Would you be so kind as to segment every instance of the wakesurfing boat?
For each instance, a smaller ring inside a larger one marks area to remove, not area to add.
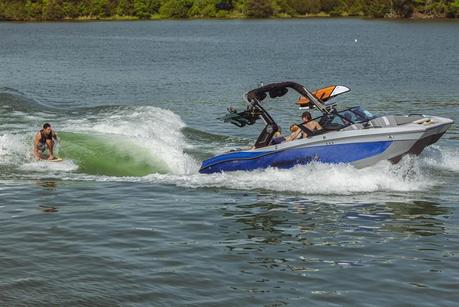
[[[265,85],[250,91],[244,94],[244,99],[247,104],[246,110],[239,112],[232,108],[228,108],[228,114],[222,119],[239,127],[255,124],[259,119],[266,123],[253,148],[235,150],[212,157],[202,162],[200,173],[210,173],[242,170],[246,171],[271,167],[280,168],[291,168],[297,165],[307,164],[313,161],[325,163],[349,163],[358,168],[366,167],[383,160],[389,160],[394,163],[398,163],[403,156],[409,154],[419,155],[425,147],[436,142],[443,135],[454,121],[447,118],[417,114],[399,116],[395,115],[375,116],[361,107],[357,106],[338,111],[331,99],[351,90],[344,86],[330,86],[311,92],[300,84],[293,82],[284,82]],[[275,142],[273,137],[280,128],[263,106],[267,97],[276,98],[284,96],[290,90],[296,91],[300,96],[297,102],[301,109],[315,109],[321,112],[321,116],[314,119],[324,128],[318,131],[311,131],[302,124],[296,124],[308,137],[291,141]]]

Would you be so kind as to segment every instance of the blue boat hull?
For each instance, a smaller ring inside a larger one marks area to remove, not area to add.
[[[287,169],[299,165],[307,164],[313,161],[319,161],[325,163],[348,163],[372,157],[382,153],[391,145],[392,141],[378,141],[374,142],[350,143],[342,144],[324,145],[305,147],[288,148],[280,150],[264,151],[240,151],[227,153],[213,157],[203,162],[199,173],[211,173],[244,170],[247,171],[272,167]]]

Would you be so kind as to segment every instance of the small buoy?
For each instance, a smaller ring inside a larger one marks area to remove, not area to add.
[[[354,42],[357,43],[359,41],[356,39],[354,39]]]

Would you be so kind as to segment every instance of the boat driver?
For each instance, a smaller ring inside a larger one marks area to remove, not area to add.
[[[310,113],[308,112],[304,112],[301,117],[303,122],[303,126],[304,126],[308,129],[314,132],[317,131],[321,130],[323,129],[319,123],[314,120],[312,120],[312,117]]]
[[[37,132],[34,138],[33,154],[38,161],[44,159],[44,152],[47,148],[49,155],[47,159],[50,160],[54,160],[55,158],[53,151],[54,145],[58,139],[57,135],[51,127],[50,123],[45,123],[40,131]]]

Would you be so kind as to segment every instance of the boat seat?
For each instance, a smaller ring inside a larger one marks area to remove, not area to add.
[[[379,117],[371,120],[370,122],[373,126],[374,127],[381,127],[379,128],[386,127],[393,127],[398,126],[397,122],[394,117],[395,116],[382,116],[384,117]]]

